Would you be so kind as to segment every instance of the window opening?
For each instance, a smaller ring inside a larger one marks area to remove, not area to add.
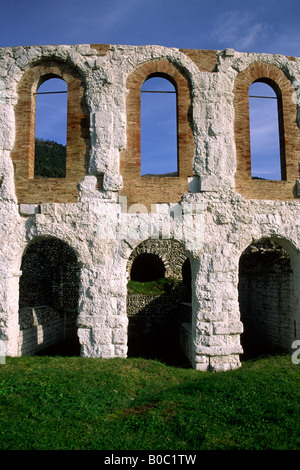
[[[261,179],[278,180],[285,179],[282,170],[280,142],[279,117],[278,98],[273,88],[269,85],[263,82],[254,82],[249,89],[250,134],[251,156],[251,175],[253,179]]]
[[[67,128],[67,85],[65,81],[59,78],[50,78],[40,85],[36,94],[36,116],[35,139],[35,153],[34,178],[43,177],[61,178],[66,176],[66,150]]]
[[[177,94],[174,85],[166,78],[155,76],[146,80],[142,86],[141,91],[141,176],[178,176],[177,138]]]

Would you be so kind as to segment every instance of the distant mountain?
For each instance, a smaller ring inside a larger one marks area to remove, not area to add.
[[[62,178],[66,176],[66,146],[65,146],[54,141],[45,140],[36,138],[35,141],[35,165],[34,172],[35,178],[41,177],[56,178]]]

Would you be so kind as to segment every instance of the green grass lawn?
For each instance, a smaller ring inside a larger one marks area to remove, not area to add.
[[[190,369],[168,366],[162,362],[142,359],[97,359],[74,357],[39,357],[8,358],[0,367],[0,450],[203,450],[269,450],[276,449],[293,450],[300,449],[300,365],[293,365],[290,356],[277,356],[246,363],[238,370],[218,373],[201,372]]]

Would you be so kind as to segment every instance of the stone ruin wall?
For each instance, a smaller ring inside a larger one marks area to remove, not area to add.
[[[40,240],[57,239],[69,246],[76,256],[79,268],[77,330],[82,356],[106,358],[128,356],[127,273],[128,262],[133,251],[143,241],[154,238],[178,241],[190,261],[192,274],[192,319],[189,329],[187,350],[193,367],[199,370],[226,370],[240,366],[242,327],[239,297],[239,261],[244,250],[254,241],[266,238],[279,243],[290,255],[292,271],[290,298],[293,321],[293,338],[299,338],[299,251],[300,245],[299,216],[299,152],[300,148],[298,95],[300,79],[300,59],[279,55],[242,53],[229,49],[222,51],[184,50],[154,46],[95,45],[31,46],[0,49],[0,215],[1,280],[0,321],[1,342],[5,344],[7,355],[20,355],[19,296],[22,258],[28,247]],[[179,176],[172,178],[140,177],[139,116],[139,92],[141,84],[151,74],[169,76],[177,87]],[[260,79],[274,83],[280,89],[284,125],[281,134],[285,155],[285,179],[281,181],[261,181],[251,179],[248,95],[249,84]],[[66,178],[37,179],[33,177],[35,104],[34,95],[40,83],[48,76],[60,76],[68,85],[68,128]]]

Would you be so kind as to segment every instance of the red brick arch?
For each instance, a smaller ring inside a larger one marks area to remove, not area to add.
[[[25,72],[18,86],[18,102],[15,108],[16,134],[14,147],[11,155],[14,165],[16,194],[19,203],[66,202],[76,202],[78,198],[78,184],[86,172],[86,161],[89,149],[89,120],[87,111],[84,105],[84,85],[79,73],[64,63],[48,60],[34,66]],[[34,178],[35,127],[36,109],[35,93],[42,82],[52,77],[62,78],[67,83],[68,91],[67,131],[66,178]]]
[[[237,76],[234,89],[234,107],[235,115],[234,126],[237,162],[237,167],[235,179],[236,191],[247,198],[260,199],[272,199],[287,200],[295,198],[294,189],[296,181],[299,176],[298,164],[300,149],[300,139],[299,130],[296,119],[297,109],[292,100],[294,90],[290,81],[281,69],[272,64],[254,62],[247,68]],[[264,180],[251,179],[251,161],[250,138],[249,109],[249,101],[248,94],[250,85],[256,81],[263,81],[273,87],[281,102],[279,107],[280,131],[281,151],[282,181]]]
[[[194,142],[192,129],[190,123],[191,102],[189,84],[183,72],[169,61],[164,59],[148,61],[135,69],[128,78],[127,85],[129,92],[127,98],[127,142],[126,149],[120,154],[120,169],[123,179],[123,187],[121,195],[127,197],[129,206],[135,203],[143,204],[149,208],[153,204],[158,203],[179,202],[183,194],[188,191],[188,177],[192,175],[193,171]],[[140,88],[148,76],[159,75],[169,79],[173,84],[177,92],[177,116],[178,138],[178,176],[167,177],[153,176],[141,176],[140,117]]]

